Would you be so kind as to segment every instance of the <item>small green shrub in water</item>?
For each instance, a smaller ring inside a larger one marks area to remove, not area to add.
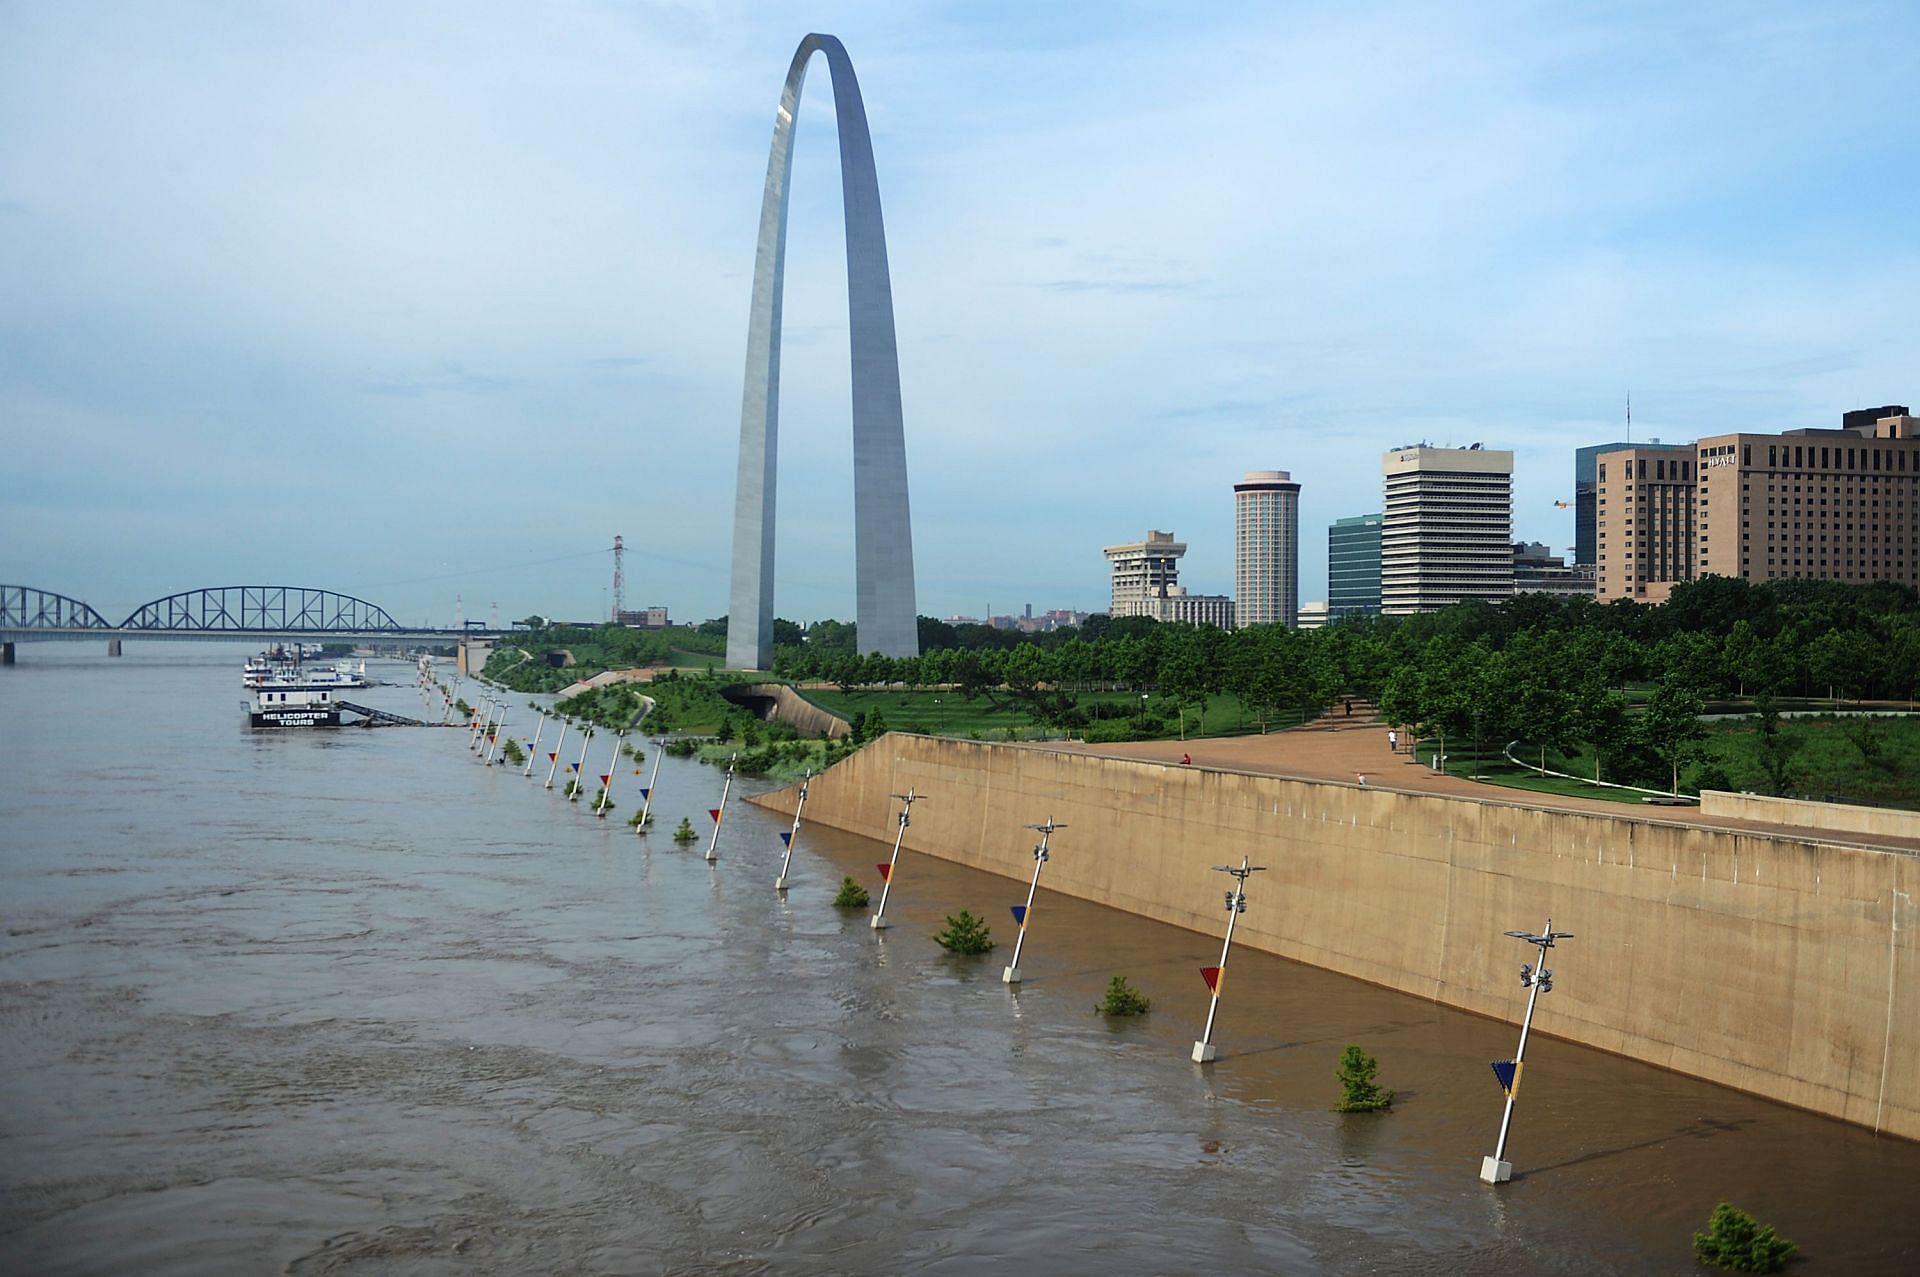
[[[502,756],[508,764],[516,766],[524,764],[525,760],[525,754],[517,742],[509,738],[502,751]]]
[[[834,906],[841,908],[863,908],[869,904],[870,898],[868,890],[850,876],[844,876],[838,892],[832,902]]]
[[[686,843],[696,841],[698,837],[688,818],[683,817],[679,825],[674,831],[673,840],[677,843]]]
[[[644,823],[650,826],[653,822],[652,814],[643,808],[636,810],[627,822],[630,827],[638,828]]]
[[[1146,1013],[1150,1007],[1149,999],[1132,987],[1124,976],[1116,975],[1111,978],[1103,999],[1095,1008],[1099,1013],[1111,1016],[1134,1016]]]
[[[946,927],[934,936],[936,941],[951,952],[964,955],[984,954],[996,947],[990,936],[990,930],[983,920],[963,909],[958,915],[946,915]]]
[[[1760,1226],[1753,1216],[1724,1201],[1715,1208],[1707,1232],[1694,1234],[1692,1243],[1699,1261],[1737,1272],[1766,1273],[1779,1271],[1798,1248],[1789,1240],[1778,1237],[1773,1228]]]
[[[1363,1112],[1383,1110],[1391,1106],[1395,1092],[1381,1087],[1374,1081],[1378,1066],[1376,1059],[1356,1045],[1348,1045],[1343,1053],[1336,1075],[1342,1086],[1342,1098],[1335,1108],[1336,1112]]]

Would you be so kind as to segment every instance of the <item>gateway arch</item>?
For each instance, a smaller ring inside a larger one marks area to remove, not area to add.
[[[727,664],[735,669],[768,669],[772,662],[773,583],[780,339],[786,229],[794,126],[808,63],[816,52],[824,53],[833,83],[843,190],[850,327],[858,646],[862,652],[899,657],[919,654],[901,394],[892,301],[878,186],[865,110],[851,62],[840,40],[830,35],[808,34],[793,56],[777,112],[760,218],[747,348],[736,497]]]

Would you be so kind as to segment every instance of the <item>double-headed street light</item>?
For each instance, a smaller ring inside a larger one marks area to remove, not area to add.
[[[1523,1069],[1525,1048],[1538,996],[1551,991],[1553,972],[1545,966],[1548,951],[1559,940],[1573,937],[1573,933],[1553,931],[1550,917],[1543,932],[1538,934],[1513,929],[1504,934],[1522,940],[1540,949],[1537,962],[1521,965],[1520,976],[1522,986],[1531,989],[1515,1056],[1512,1060],[1492,1062],[1492,1067],[1506,1096],[1495,1154],[1483,1158],[1480,1177],[1485,1183],[1496,1184],[1510,1181],[1513,1167],[1506,1159],[1506,1149],[1514,1107]]]

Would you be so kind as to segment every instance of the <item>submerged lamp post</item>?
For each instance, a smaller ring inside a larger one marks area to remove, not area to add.
[[[889,924],[884,920],[884,913],[890,891],[891,883],[905,831],[910,823],[910,810],[913,803],[925,799],[910,787],[906,794],[891,794],[893,798],[901,800],[903,805],[898,815],[896,838],[889,862],[877,866],[883,880],[882,897],[875,913],[870,919],[870,927],[875,930],[885,929]]]
[[[734,773],[736,755],[730,755],[720,805],[717,809],[710,809],[709,814],[713,821],[713,828],[705,858],[709,862],[717,861],[717,840],[723,818]]]
[[[545,710],[536,707],[540,717],[535,736],[528,749],[528,755],[523,772],[523,777],[530,777],[531,771],[537,757],[537,747],[543,734],[547,715]]]
[[[1483,1158],[1480,1178],[1491,1185],[1511,1180],[1512,1167],[1506,1156],[1507,1141],[1522,1072],[1527,1039],[1538,996],[1552,989],[1552,971],[1545,966],[1547,951],[1560,939],[1573,938],[1573,933],[1552,931],[1550,917],[1543,932],[1538,935],[1519,930],[1511,930],[1503,933],[1539,948],[1539,957],[1535,963],[1522,965],[1520,977],[1522,985],[1531,989],[1514,1060],[1493,1062],[1491,1066],[1506,1096],[1495,1154]]]
[[[801,821],[802,813],[807,800],[812,773],[810,768],[803,778],[799,791],[797,804],[790,830],[781,835],[785,848],[779,874],[775,884],[776,891],[785,891],[788,886],[788,874],[794,843]]]
[[[643,805],[640,819],[636,827],[636,834],[643,837],[648,831],[648,824],[650,817],[651,795],[654,788],[664,749],[664,739],[657,739],[652,742],[655,749],[655,756],[651,775],[647,786],[642,789]]]
[[[601,776],[602,789],[595,807],[595,816],[603,819],[611,803],[611,779],[617,768],[620,750],[624,741],[625,732],[621,731],[616,734],[613,752],[608,765],[609,769],[607,773]]]
[[[491,732],[487,751],[484,760],[487,765],[491,766],[505,727],[508,715],[508,707],[503,699],[501,707],[500,719]]]
[[[1022,978],[1019,964],[1028,922],[1037,889],[1037,882],[1043,865],[1050,858],[1048,845],[1051,832],[1067,826],[1054,823],[1050,817],[1043,823],[1024,826],[1042,833],[1041,841],[1033,849],[1035,867],[1025,905],[1012,906],[1011,910],[1018,926],[1015,949],[1010,964],[1003,971],[1003,983],[1010,985],[1019,984]]]
[[[595,733],[593,726],[587,726],[584,731],[579,759],[571,768],[573,775],[571,783],[572,789],[567,798],[572,802],[577,802],[581,788],[581,782],[584,776],[584,763],[590,741]]]
[[[551,789],[557,771],[559,752],[565,742],[566,735],[570,722],[563,716],[561,731],[550,754],[550,772],[543,788]]]
[[[1202,975],[1210,990],[1210,1002],[1202,1038],[1193,1044],[1191,1059],[1196,1063],[1211,1063],[1217,1059],[1217,1049],[1211,1041],[1225,968],[1238,915],[1246,909],[1245,883],[1252,873],[1265,871],[1266,867],[1250,866],[1250,858],[1243,856],[1242,866],[1215,866],[1214,871],[1230,874],[1236,881],[1236,887],[1225,892],[1225,908],[1229,918],[1219,966],[1202,969]]]

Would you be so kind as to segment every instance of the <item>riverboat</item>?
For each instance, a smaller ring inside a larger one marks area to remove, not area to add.
[[[341,706],[334,694],[337,689],[334,685],[313,682],[297,671],[279,670],[254,689],[252,697],[243,703],[251,729],[341,726]]]

